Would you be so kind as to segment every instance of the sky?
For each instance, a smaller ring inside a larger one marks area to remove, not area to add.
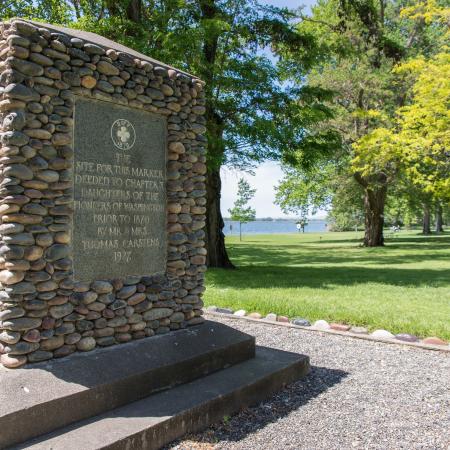
[[[277,218],[292,216],[284,214],[278,205],[274,205],[275,196],[275,192],[274,188],[283,177],[283,173],[279,164],[275,162],[266,162],[259,165],[254,171],[254,176],[245,173],[223,167],[221,171],[222,179],[222,192],[221,207],[222,213],[225,217],[229,217],[228,209],[232,208],[233,204],[236,199],[237,185],[239,178],[243,177],[248,181],[252,188],[256,188],[256,193],[253,199],[249,203],[256,211],[256,217],[270,217]],[[294,9],[304,6],[305,14],[311,10],[308,8],[316,2],[313,0],[264,0],[260,2],[279,7],[286,7]],[[315,217],[323,217],[327,214],[320,210]]]

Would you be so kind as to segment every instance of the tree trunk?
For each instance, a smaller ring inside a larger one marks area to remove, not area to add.
[[[355,173],[354,176],[356,180],[364,189],[365,230],[364,241],[364,246],[369,247],[384,246],[384,237],[383,233],[384,221],[384,211],[387,193],[387,178],[385,174],[380,173],[372,177],[370,180],[364,177],[362,177],[360,173]]]
[[[141,0],[129,0],[129,2],[127,6],[126,13],[128,19],[134,21],[132,22],[139,23],[141,20],[141,15],[142,7]]]
[[[206,221],[207,243],[207,263],[209,267],[234,268],[234,266],[229,259],[225,245],[225,237],[223,232],[224,224],[220,208],[221,192],[221,186],[220,169],[209,169],[207,176],[207,181],[206,185],[207,191],[207,216]]]
[[[423,206],[423,227],[422,232],[425,236],[431,234],[431,218],[430,207],[428,203],[424,203]]]
[[[239,222],[239,227],[240,241],[242,241],[242,224],[243,223]]]
[[[384,221],[384,210],[387,191],[387,187],[383,185],[374,190],[368,186],[365,190],[364,202],[365,212],[365,225],[364,246],[369,247],[384,246],[384,237],[383,233]]]
[[[444,231],[443,226],[443,215],[442,206],[439,202],[436,207],[435,216],[435,231],[438,233],[440,233]]]

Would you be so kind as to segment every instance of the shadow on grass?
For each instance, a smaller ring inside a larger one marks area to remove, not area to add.
[[[363,248],[351,244],[359,241],[351,239],[333,240],[319,240],[282,243],[278,244],[275,240],[267,243],[259,241],[249,242],[243,244],[231,244],[229,248],[232,259],[238,267],[259,266],[269,267],[274,266],[308,266],[320,264],[332,266],[346,264],[377,265],[396,265],[422,263],[428,260],[435,261],[449,261],[450,235],[431,236],[433,237],[413,236],[399,237],[388,243],[385,247]],[[323,268],[328,271],[333,269]]]
[[[306,378],[290,385],[266,401],[256,406],[245,409],[229,419],[211,427],[199,434],[186,436],[182,439],[204,444],[215,444],[220,441],[238,442],[250,434],[254,433],[268,425],[275,422],[288,415],[293,411],[300,409],[310,401],[342,381],[349,374],[345,371],[323,367],[312,366],[310,372]],[[174,442],[167,449],[178,443]]]
[[[413,286],[448,287],[450,282],[450,270],[440,269],[399,269],[390,267],[382,268],[372,268],[353,266],[325,267],[252,266],[244,266],[234,271],[219,269],[211,269],[208,273],[208,284],[221,288],[245,289],[266,288],[287,288],[306,287],[327,289],[337,285],[350,286],[372,282],[398,286]]]

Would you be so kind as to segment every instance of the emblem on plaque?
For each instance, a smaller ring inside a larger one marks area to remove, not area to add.
[[[132,124],[128,120],[124,119],[117,119],[113,124],[111,128],[111,137],[113,142],[116,147],[122,150],[128,150],[132,148],[135,142],[136,136],[135,130]]]

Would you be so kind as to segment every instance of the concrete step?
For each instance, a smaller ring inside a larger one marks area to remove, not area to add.
[[[189,432],[199,431],[212,423],[222,420],[225,415],[230,415],[245,407],[257,403],[270,396],[287,384],[297,380],[306,375],[309,369],[309,357],[301,355],[257,346],[256,357],[228,368],[196,380],[159,393],[87,420],[79,422],[50,434],[25,443],[14,448],[19,449],[48,450],[92,450],[96,449],[123,450],[150,450],[157,449]]]
[[[20,369],[0,369],[0,449],[13,445],[84,419],[94,416],[148,396],[155,392],[185,383],[253,357],[255,353],[255,343],[253,337],[225,325],[208,321],[202,325],[171,333],[82,354],[76,354],[64,359],[30,365]]]

